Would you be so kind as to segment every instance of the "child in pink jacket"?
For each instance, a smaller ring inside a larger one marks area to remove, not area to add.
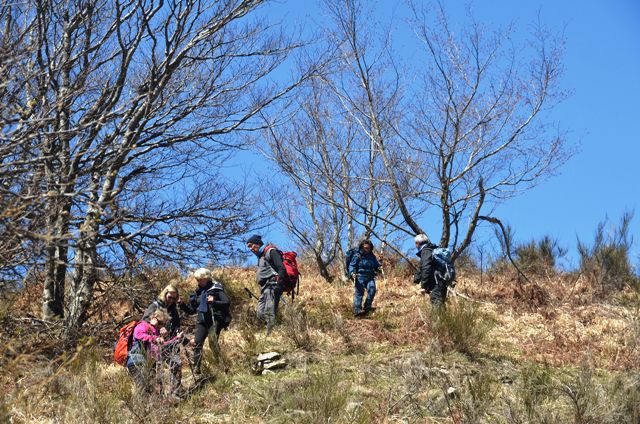
[[[127,366],[129,372],[137,386],[144,391],[150,393],[153,391],[156,374],[156,362],[159,358],[160,351],[160,347],[164,342],[164,338],[159,335],[159,330],[169,319],[167,313],[159,309],[152,314],[148,321],[141,321],[135,326],[133,334],[133,343],[128,355]]]

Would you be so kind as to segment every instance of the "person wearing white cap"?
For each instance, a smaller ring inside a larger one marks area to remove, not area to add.
[[[194,353],[193,357],[194,373],[197,377],[200,375],[202,351],[206,337],[214,337],[217,339],[222,329],[227,327],[231,321],[230,308],[230,300],[226,293],[221,283],[212,279],[212,275],[210,270],[206,268],[199,268],[192,275],[197,281],[198,288],[189,296],[189,303],[184,305],[182,309],[189,314],[198,314],[193,342],[194,344]]]

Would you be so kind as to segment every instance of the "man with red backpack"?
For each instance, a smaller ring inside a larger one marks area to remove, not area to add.
[[[265,245],[260,235],[253,235],[246,240],[247,247],[258,257],[258,265],[256,277],[256,281],[260,287],[260,295],[258,300],[257,313],[258,319],[266,322],[267,330],[269,334],[275,323],[277,310],[280,299],[285,289],[285,283],[287,280],[287,273],[283,261],[282,253],[273,245]]]

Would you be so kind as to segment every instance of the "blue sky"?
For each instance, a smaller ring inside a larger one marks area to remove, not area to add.
[[[578,152],[561,170],[561,174],[545,182],[538,187],[502,205],[497,212],[516,229],[516,237],[525,239],[549,234],[556,237],[571,250],[569,258],[575,258],[575,236],[590,242],[597,223],[607,217],[616,224],[625,211],[636,210],[636,216],[632,223],[631,233],[636,241],[633,251],[634,264],[638,263],[640,236],[640,209],[638,185],[640,181],[640,137],[636,127],[640,118],[640,2],[632,0],[616,0],[608,2],[596,1],[521,2],[489,1],[476,8],[483,18],[493,16],[500,23],[512,18],[521,21],[533,18],[539,8],[544,23],[560,30],[565,28],[566,42],[564,86],[573,91],[572,95],[552,113],[562,127],[569,131],[569,137],[578,144]]]
[[[525,241],[548,234],[558,239],[561,245],[569,249],[567,266],[577,265],[576,236],[590,244],[597,224],[606,218],[617,224],[624,211],[637,211],[630,230],[635,240],[632,255],[633,264],[640,264],[640,205],[637,186],[640,182],[640,138],[636,126],[640,120],[640,0],[586,1],[525,1],[487,0],[475,2],[472,7],[477,20],[491,28],[514,22],[517,32],[525,33],[539,13],[543,23],[554,31],[564,32],[566,38],[565,71],[562,84],[574,94],[553,110],[551,118],[567,131],[569,140],[577,147],[577,152],[560,170],[560,174],[544,182],[539,186],[500,205],[494,214],[515,229],[516,241]],[[289,25],[322,24],[324,18],[313,1],[286,0],[269,7],[265,12]],[[389,0],[376,2],[376,18],[388,22],[390,16],[402,16],[404,3]],[[449,0],[444,3],[452,21],[464,18],[467,2]],[[401,38],[403,29],[402,17],[393,24]]]

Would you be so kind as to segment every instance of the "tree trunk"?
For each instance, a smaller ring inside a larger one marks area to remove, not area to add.
[[[314,252],[314,254],[316,261],[317,266],[321,276],[324,279],[329,283],[332,283],[334,278],[329,273],[327,265],[322,258],[322,256],[321,252]]]
[[[61,208],[59,201],[55,200],[50,203],[51,211],[58,209],[58,213],[53,213],[50,217],[48,226],[51,230],[49,233],[48,245],[46,249],[46,266],[43,287],[42,318],[46,320],[54,320],[64,318],[65,287],[68,264],[68,238],[66,234],[68,233],[69,223],[68,219],[71,205],[67,200]]]
[[[84,238],[83,243],[77,249],[75,263],[76,267],[71,282],[70,292],[68,298],[66,324],[67,340],[75,340],[79,333],[80,328],[87,318],[87,313],[93,299],[93,295],[94,285],[97,278],[96,267],[96,258],[97,254],[96,250],[95,237],[96,233],[83,234]]]

